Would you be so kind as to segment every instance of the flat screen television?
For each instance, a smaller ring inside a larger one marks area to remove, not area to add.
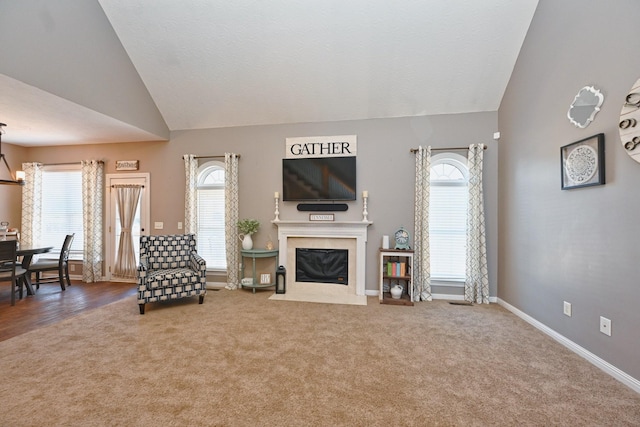
[[[345,201],[356,200],[356,156],[349,157],[338,157],[283,159],[282,167],[283,183],[283,201]]]

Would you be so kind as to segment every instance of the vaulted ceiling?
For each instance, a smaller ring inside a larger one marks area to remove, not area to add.
[[[0,36],[11,45],[0,47],[0,121],[8,124],[3,140],[20,145],[56,145],[169,139],[170,131],[251,125],[331,121],[490,111],[497,111],[536,7],[538,0],[302,0],[183,0],[94,0],[83,2],[63,0],[9,2],[0,0]]]

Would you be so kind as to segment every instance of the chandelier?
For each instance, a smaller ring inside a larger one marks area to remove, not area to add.
[[[11,179],[8,180],[4,179],[0,179],[0,184],[9,185],[25,185],[25,179],[24,181],[25,176],[23,171],[16,171],[16,174],[14,175],[7,161],[5,156],[2,152],[2,141],[1,139],[4,132],[4,128],[6,124],[0,122],[0,158],[4,163],[9,172]]]

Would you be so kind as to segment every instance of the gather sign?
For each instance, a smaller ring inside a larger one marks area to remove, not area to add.
[[[335,157],[345,157],[356,156],[357,148],[357,135],[343,135],[341,136],[327,136],[286,138],[286,143],[285,158],[291,158]]]

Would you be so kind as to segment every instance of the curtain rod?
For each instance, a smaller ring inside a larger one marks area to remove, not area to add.
[[[78,165],[83,163],[80,161],[76,162],[58,163],[40,163],[44,166],[49,166],[68,165]],[[99,160],[96,162],[103,163],[105,162],[101,160]]]
[[[225,158],[225,155],[206,155],[204,156],[196,156],[193,158],[198,159],[217,158]],[[240,154],[236,154],[237,158],[239,159],[241,156]]]
[[[77,165],[82,163],[80,162],[69,162],[67,163],[44,163],[41,165],[46,166],[50,166],[67,165]]]
[[[431,148],[431,151],[443,151],[450,150],[448,151],[457,150],[468,150],[469,147],[452,147],[450,148]],[[416,148],[411,148],[409,152],[414,153],[418,151],[418,149]],[[484,150],[488,149],[488,145],[484,145]]]

